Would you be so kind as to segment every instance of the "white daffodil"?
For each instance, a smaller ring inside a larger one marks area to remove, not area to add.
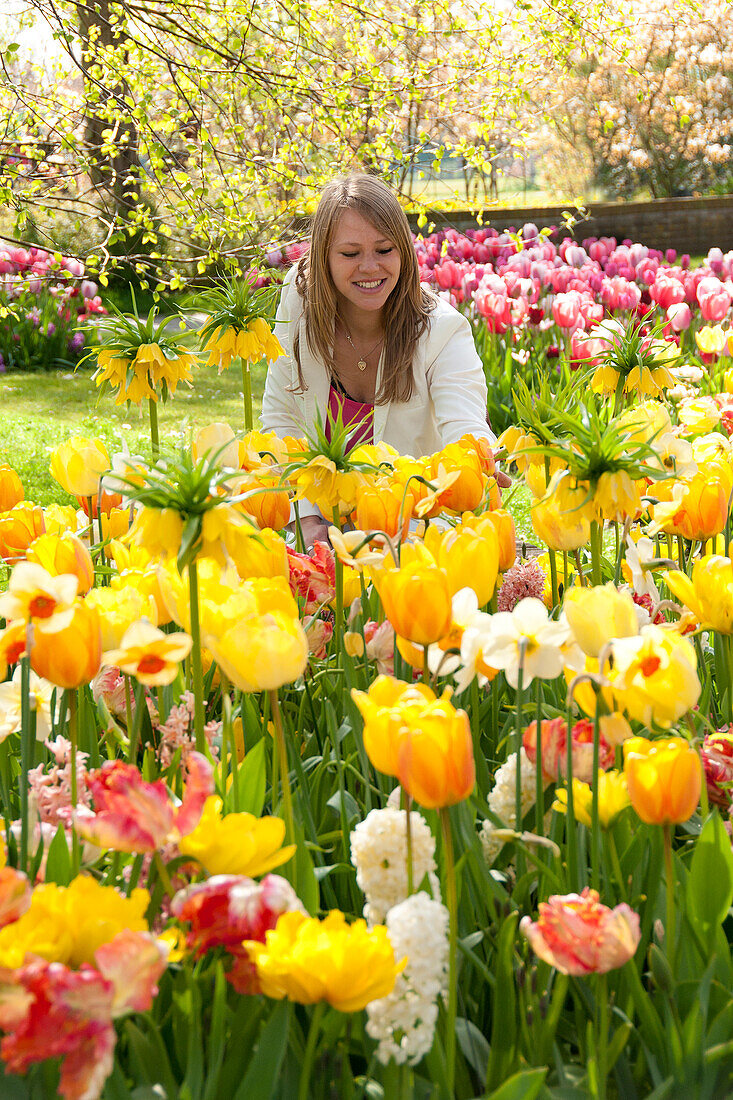
[[[22,719],[21,667],[17,667],[12,680],[0,684],[0,741],[4,740],[11,734],[20,730]],[[31,671],[29,679],[29,693],[30,709],[36,712],[36,739],[43,742],[52,735],[51,700],[54,686]]]
[[[570,628],[563,615],[557,623],[549,619],[547,608],[540,600],[529,597],[520,601],[512,612],[503,612],[489,616],[481,646],[481,660],[487,666],[504,671],[508,683],[516,688],[518,684],[520,666],[523,671],[522,681],[525,688],[535,679],[553,679],[561,674],[565,661],[563,647],[570,637]]]
[[[46,633],[54,633],[67,628],[73,617],[73,606],[78,588],[78,578],[71,574],[52,575],[39,564],[23,561],[16,564],[10,579],[8,590],[0,596],[0,615],[9,622],[14,621],[32,622],[34,627]]]
[[[654,540],[644,537],[635,542],[629,533],[626,538],[626,562],[631,572],[631,584],[634,591],[639,595],[649,595],[654,603],[659,603],[660,596],[654,581],[649,565],[654,560],[656,550]]]

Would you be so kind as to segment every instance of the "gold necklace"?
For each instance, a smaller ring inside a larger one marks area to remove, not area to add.
[[[368,353],[364,356],[359,358],[357,362],[358,369],[362,372],[367,368],[367,360],[379,346],[383,343],[384,337],[382,336]],[[342,321],[345,337],[358,356],[358,352],[348,331]]]

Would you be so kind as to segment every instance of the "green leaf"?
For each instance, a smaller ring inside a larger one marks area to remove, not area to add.
[[[490,1050],[488,1042],[484,1035],[472,1021],[464,1018],[457,1018],[455,1025],[456,1034],[462,1053],[481,1081],[486,1080]]]
[[[71,862],[68,844],[63,826],[59,826],[49,847],[46,871],[46,881],[53,882],[60,886],[67,886],[71,880]]]
[[[266,786],[265,741],[263,737],[246,754],[242,764],[238,767],[235,780],[238,788],[240,811],[248,812],[259,818],[265,804]],[[233,800],[230,795],[228,802],[228,810],[233,809]]]
[[[687,884],[687,898],[688,916],[703,938],[707,938],[712,949],[714,938],[710,934],[724,921],[733,901],[733,852],[730,841],[716,809],[705,824],[696,845],[690,867],[690,872]]]
[[[496,1090],[488,1095],[487,1100],[536,1100],[544,1084],[548,1071],[547,1066],[542,1068],[526,1070],[515,1074]]]
[[[290,1019],[290,1005],[284,1001],[277,1005],[261,1033],[257,1047],[246,1074],[233,1100],[251,1100],[255,1097],[259,1100],[267,1100],[274,1095],[287,1043]]]

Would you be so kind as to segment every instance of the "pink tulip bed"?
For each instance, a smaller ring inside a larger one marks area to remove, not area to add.
[[[722,372],[699,374],[699,368],[714,365],[727,350],[728,330],[716,327],[729,318],[733,296],[733,255],[713,246],[702,264],[691,269],[689,256],[652,249],[641,243],[607,237],[585,239],[580,243],[541,232],[529,223],[514,233],[484,227],[464,233],[449,229],[414,239],[423,280],[468,315],[474,326],[475,341],[484,362],[489,390],[489,418],[497,434],[516,420],[513,398],[519,379],[529,384],[548,375],[572,372],[598,362],[605,345],[594,329],[605,317],[638,318],[649,329],[657,325],[667,340],[678,344],[685,355],[675,367],[678,385],[671,395],[674,401],[722,387]],[[303,255],[301,243],[268,254],[268,264],[281,270]],[[702,328],[708,330],[699,343],[694,336]]]
[[[470,317],[485,364],[497,444],[467,434],[431,455],[400,455],[385,443],[351,445],[338,423],[296,440],[254,428],[251,376],[283,353],[262,298],[240,279],[222,280],[195,304],[208,318],[200,330],[168,325],[166,315],[100,317],[98,296],[73,261],[17,251],[3,259],[9,333],[25,307],[46,311],[34,332],[87,325],[93,375],[79,374],[98,415],[125,403],[150,433],[129,447],[82,435],[62,439],[43,463],[58,490],[56,503],[39,505],[11,462],[0,467],[0,1100],[597,1100],[722,1100],[733,1095],[733,418],[730,328],[733,258],[713,249],[700,269],[633,243],[553,241],[527,226],[518,234],[441,232],[415,242],[424,278]],[[158,408],[200,385],[203,366],[241,378],[243,408],[176,437],[158,422]],[[511,504],[518,487],[528,502],[538,556],[519,555]],[[306,548],[296,515],[306,500],[329,518],[328,541]],[[274,269],[294,261],[302,246],[269,256]],[[496,463],[512,474],[513,486],[500,491]]]
[[[7,246],[0,250],[0,373],[8,371],[31,371],[74,368],[85,353],[86,332],[97,317],[106,313],[95,283],[84,277],[84,266],[80,261],[41,249]]]

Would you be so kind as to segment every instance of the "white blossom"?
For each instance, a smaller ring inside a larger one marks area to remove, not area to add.
[[[407,956],[408,962],[404,971],[397,977],[394,989],[388,996],[371,1002],[367,1007],[367,1033],[378,1042],[377,1057],[384,1065],[392,1059],[398,1064],[416,1064],[432,1047],[438,1012],[438,997],[447,990],[448,962],[448,911],[444,905],[420,891],[390,909],[386,917],[386,925],[397,960]]]
[[[406,824],[406,811],[388,807],[371,811],[364,821],[357,824],[351,834],[351,859],[357,871],[357,883],[366,896],[364,915],[370,925],[381,923],[389,910],[408,897]],[[432,893],[437,897],[441,896],[435,870],[435,841],[429,827],[419,812],[411,811],[410,819],[412,838],[412,863],[414,888],[418,888],[427,874]]]

